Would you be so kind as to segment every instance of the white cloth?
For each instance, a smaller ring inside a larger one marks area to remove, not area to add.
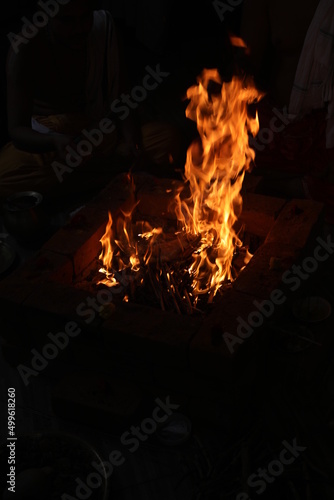
[[[33,116],[31,119],[31,126],[33,130],[39,132],[39,133],[48,134],[52,132],[50,129],[42,124],[40,124]]]
[[[333,97],[334,75],[334,4],[333,0],[320,0],[319,4],[307,33],[301,55],[299,61],[291,94],[289,106],[289,114],[293,117],[300,117],[316,109],[327,108],[327,121],[326,144],[327,148],[334,148],[334,101]]]

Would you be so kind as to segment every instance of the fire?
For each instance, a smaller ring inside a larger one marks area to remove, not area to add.
[[[254,137],[259,129],[258,116],[251,118],[248,113],[248,105],[261,97],[253,85],[245,86],[243,81],[235,76],[230,83],[223,83],[217,70],[205,70],[198,80],[198,85],[190,88],[186,94],[190,101],[186,113],[188,117],[196,122],[202,145],[193,142],[188,151],[184,177],[190,188],[190,198],[183,201],[177,196],[177,217],[183,230],[189,233],[201,235],[201,245],[194,255],[194,259],[189,271],[194,277],[194,295],[209,293],[212,298],[224,280],[232,280],[231,269],[235,248],[242,244],[233,227],[242,206],[242,198],[240,193],[245,173],[255,156],[255,152],[249,145],[249,131]],[[209,94],[209,82],[215,82],[222,89],[218,94]]]
[[[235,47],[243,48],[247,49],[247,46],[243,39],[240,38],[232,35],[228,38],[230,38],[231,45]]]
[[[129,268],[132,272],[138,272],[142,267],[148,263],[151,257],[156,239],[163,234],[162,228],[152,228],[149,223],[144,222],[134,225],[132,215],[138,203],[135,203],[129,212],[122,211],[114,224],[112,215],[109,211],[109,218],[105,232],[100,241],[102,245],[102,251],[99,258],[103,263],[103,268],[99,271],[106,273],[108,278],[113,275],[113,270],[121,271]],[[143,245],[140,240],[148,241],[149,245]],[[107,273],[110,269],[111,273]]]
[[[192,251],[191,260],[184,272],[191,276],[191,290],[183,290],[181,299],[196,305],[199,296],[207,295],[209,303],[224,282],[233,280],[232,261],[237,249],[241,247],[242,243],[235,231],[234,226],[242,207],[241,190],[245,174],[255,156],[255,152],[249,145],[249,133],[255,136],[259,129],[258,116],[250,117],[248,110],[248,106],[262,97],[251,81],[247,82],[239,77],[234,77],[231,82],[223,82],[217,70],[207,68],[198,79],[198,84],[187,90],[187,97],[190,101],[186,111],[186,116],[197,123],[200,141],[195,141],[188,149],[185,167],[184,180],[189,187],[190,195],[188,199],[181,199],[181,193],[176,194],[174,202],[178,228],[175,235],[181,246],[187,241],[197,242],[196,248]],[[145,221],[139,229],[133,222],[133,212],[137,204],[134,203],[128,212],[123,211],[115,221],[110,213],[106,231],[101,240],[102,250],[100,257],[103,263],[103,271],[107,276],[103,283],[114,286],[115,271],[129,269],[133,272],[137,272],[149,264],[159,242],[164,240],[163,228],[153,228]],[[168,267],[168,273],[157,266],[157,272],[159,276],[165,275],[168,292],[176,296],[180,295],[176,285],[178,278],[173,275],[173,267]],[[250,257],[248,254],[245,264]]]

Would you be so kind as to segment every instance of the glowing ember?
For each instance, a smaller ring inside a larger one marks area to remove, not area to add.
[[[205,296],[211,301],[223,283],[233,280],[232,261],[237,249],[243,246],[233,227],[242,208],[241,189],[245,173],[256,155],[249,145],[249,133],[255,136],[259,129],[258,117],[249,117],[248,106],[262,97],[251,81],[247,83],[236,76],[228,83],[222,82],[217,70],[204,70],[198,81],[198,85],[191,87],[186,94],[190,101],[185,115],[197,123],[200,141],[195,141],[188,150],[184,178],[190,189],[190,198],[182,200],[179,192],[175,197],[175,212],[178,226],[171,238],[160,228],[152,228],[148,222],[133,223],[133,212],[137,205],[134,201],[130,210],[122,213],[114,221],[110,213],[106,231],[101,240],[102,250],[100,257],[106,277],[100,282],[109,286],[116,286],[115,272],[127,269],[132,273],[140,273],[140,285],[144,284],[145,278],[140,271],[146,272],[163,309],[165,303],[164,294],[172,298],[176,310],[180,312],[180,303],[185,302],[187,311],[195,307],[200,296]],[[172,248],[176,241],[178,253],[183,255],[183,263],[174,264],[169,261],[169,265],[163,263],[167,258],[162,258],[162,248]],[[209,93],[211,82],[220,89],[218,93]],[[162,281],[165,288],[164,293],[156,288]],[[250,259],[249,253],[245,258],[245,265]],[[155,271],[151,274],[153,262]],[[124,301],[130,300],[127,294]]]

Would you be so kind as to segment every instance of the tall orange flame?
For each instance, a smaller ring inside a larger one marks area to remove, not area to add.
[[[245,174],[255,156],[255,152],[249,145],[249,133],[255,136],[259,129],[258,115],[251,117],[248,112],[248,106],[262,97],[252,82],[235,77],[228,83],[222,81],[218,71],[214,69],[206,69],[198,79],[198,84],[188,90],[187,97],[190,101],[186,111],[187,117],[196,122],[200,140],[193,143],[188,150],[184,178],[190,189],[190,197],[182,200],[180,190],[175,197],[175,211],[179,227],[175,237],[181,241],[180,234],[188,241],[197,241],[196,249],[192,256],[192,260],[185,272],[191,276],[192,289],[189,293],[184,289],[184,297],[189,301],[190,294],[194,306],[200,295],[208,294],[208,301],[211,301],[224,281],[233,279],[232,272],[232,261],[237,247],[241,247],[242,243],[235,231],[234,226],[242,206],[241,190]],[[132,215],[136,206],[133,182],[129,179],[132,183],[133,193],[130,210],[124,211],[114,222],[110,213],[106,231],[101,240],[102,250],[100,258],[103,262],[102,272],[108,276],[101,283],[111,286],[118,284],[113,272],[128,268],[133,272],[137,272],[149,263],[152,255],[164,235],[162,228],[152,228],[147,222],[143,222],[141,230],[134,233]],[[170,289],[174,293],[175,284],[171,280],[172,271],[166,274]]]
[[[248,105],[261,97],[254,85],[245,85],[242,79],[235,77],[228,83],[223,83],[216,69],[204,70],[198,81],[198,85],[190,88],[187,93],[190,102],[186,111],[186,116],[197,122],[197,126],[201,141],[200,145],[193,143],[188,150],[184,176],[190,187],[190,198],[182,201],[178,194],[176,211],[182,230],[192,234],[201,235],[201,246],[196,252],[189,272],[193,275],[194,295],[209,293],[212,299],[224,280],[231,279],[231,267],[233,255],[237,246],[241,246],[241,242],[233,228],[242,204],[241,189],[245,173],[255,156],[255,152],[249,145],[249,131],[254,137],[259,129],[258,117],[251,118],[248,113]],[[210,81],[222,88],[219,94],[209,93]]]

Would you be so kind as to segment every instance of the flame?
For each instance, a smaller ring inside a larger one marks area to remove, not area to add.
[[[244,49],[244,53],[248,55],[250,54],[250,49],[242,38],[236,36],[232,34],[229,35],[230,42],[233,47],[240,48]]]
[[[163,228],[152,228],[148,222],[142,222],[140,226],[140,231],[137,226],[137,232],[134,231],[133,217],[133,213],[139,202],[134,202],[134,196],[135,186],[133,182],[133,178],[129,176],[128,178],[131,188],[130,202],[132,205],[129,210],[121,210],[115,222],[112,215],[109,211],[108,214],[108,221],[105,232],[100,241],[103,248],[98,258],[102,261],[103,267],[98,271],[105,274],[106,278],[98,282],[98,284],[105,284],[110,287],[119,285],[119,282],[116,278],[115,273],[129,269],[134,272],[139,272],[143,265],[147,265],[151,258],[154,245],[158,237],[163,234]],[[139,240],[143,240],[148,242],[142,250]]]
[[[102,261],[106,269],[110,269],[111,268],[113,256],[115,248],[114,240],[113,235],[114,237],[113,226],[113,219],[111,214],[112,213],[108,212],[109,217],[105,232],[100,241],[102,246],[102,251],[99,257]],[[103,272],[103,269],[100,269],[100,272]]]
[[[233,227],[242,208],[241,190],[244,176],[255,156],[255,152],[249,145],[249,134],[256,135],[259,129],[258,115],[251,117],[248,112],[248,106],[262,97],[251,81],[236,76],[229,82],[223,82],[217,70],[213,69],[205,69],[197,80],[198,84],[187,90],[187,97],[190,101],[186,111],[186,116],[197,123],[199,138],[188,149],[184,175],[184,182],[189,185],[190,196],[186,199],[181,199],[181,188],[174,197],[174,208],[178,224],[178,228],[174,235],[182,250],[185,242],[196,242],[190,262],[184,272],[191,276],[191,289],[182,291],[182,298],[178,291],[178,279],[171,266],[166,273],[158,264],[156,270],[157,282],[164,278],[167,288],[167,293],[172,296],[178,311],[179,307],[175,297],[179,297],[196,310],[195,306],[200,295],[207,294],[210,303],[224,281],[233,280],[232,269],[232,261],[237,248],[243,245]],[[130,173],[128,179],[131,189],[131,193],[128,210],[122,210],[115,218],[110,214],[105,233],[101,239],[102,251],[99,257],[103,264],[102,271],[107,277],[99,283],[115,286],[119,284],[114,273],[128,269],[132,272],[137,273],[148,265],[154,252],[159,251],[159,243],[164,237],[163,228],[152,228],[148,222],[134,223],[133,212],[138,204],[135,200],[135,186]],[[252,256],[246,253],[244,262],[245,266]],[[157,291],[163,310],[164,303],[161,295]],[[144,282],[140,274],[140,285]],[[234,43],[242,45],[239,39]],[[124,301],[130,300],[126,294]],[[148,270],[149,278],[153,278]]]
[[[243,48],[247,49],[247,46],[243,39],[239,37],[232,35],[228,38],[230,38],[231,45],[235,47]]]
[[[255,136],[259,129],[258,116],[251,118],[248,113],[248,105],[261,97],[253,84],[246,86],[242,79],[235,77],[228,83],[223,83],[217,70],[204,70],[198,81],[198,85],[191,87],[186,94],[190,102],[186,111],[187,117],[197,122],[197,126],[201,141],[193,143],[188,150],[184,177],[190,188],[190,198],[182,201],[179,193],[176,198],[176,214],[182,230],[190,234],[201,235],[201,245],[195,253],[192,265],[189,270],[193,277],[193,286],[195,295],[209,293],[212,298],[224,280],[232,280],[231,269],[233,256],[236,248],[242,244],[233,227],[242,206],[242,198],[240,193],[245,173],[255,156],[255,152],[249,145],[248,132]],[[208,89],[211,81],[222,87],[220,93],[210,95]]]

